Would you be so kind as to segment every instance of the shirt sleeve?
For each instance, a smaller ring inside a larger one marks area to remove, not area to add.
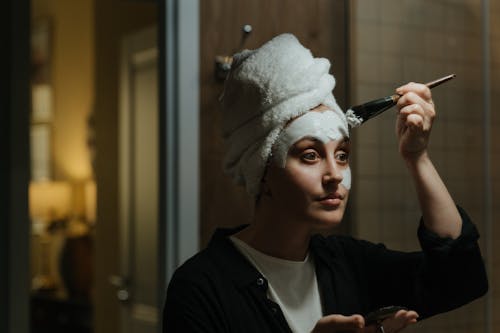
[[[417,311],[422,319],[457,308],[485,294],[488,288],[487,277],[484,264],[477,241],[479,237],[477,230],[463,209],[459,208],[462,219],[462,233],[457,239],[441,238],[429,230],[421,223],[418,231],[418,235],[423,251],[411,252],[405,252],[389,250],[382,244],[375,244],[361,241],[361,259],[353,267],[360,274],[365,297],[368,302],[367,308],[371,310],[388,305],[398,305]],[[356,261],[355,256],[350,259]]]
[[[462,227],[460,236],[455,239],[440,237],[426,228],[421,220],[418,235],[423,254],[423,260],[420,273],[423,279],[420,288],[426,297],[421,302],[422,312],[425,317],[448,311],[463,305],[485,294],[488,289],[487,274],[478,243],[479,234],[477,229],[467,214],[461,207],[457,206],[462,220]]]
[[[457,251],[468,251],[471,247],[475,247],[479,238],[479,234],[475,225],[471,221],[471,220],[465,211],[461,207],[457,206],[457,208],[462,219],[462,223],[461,234],[457,239],[443,238],[426,228],[423,222],[423,219],[421,219],[418,231],[418,236],[422,250],[426,253],[437,258],[446,257],[450,252]]]

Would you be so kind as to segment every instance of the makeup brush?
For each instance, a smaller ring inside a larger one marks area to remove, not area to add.
[[[353,128],[361,125],[361,124],[383,112],[395,105],[401,96],[402,95],[396,94],[388,96],[374,100],[368,102],[360,105],[354,106],[347,110],[346,115],[347,120],[350,127]],[[427,83],[425,85],[430,88],[435,87],[447,81],[452,79],[457,75],[452,74]]]

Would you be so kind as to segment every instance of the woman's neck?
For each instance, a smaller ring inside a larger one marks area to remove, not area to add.
[[[288,260],[301,261],[305,259],[308,252],[311,233],[311,229],[308,224],[285,217],[287,215],[279,214],[274,210],[259,206],[256,210],[254,220],[251,225],[238,233],[236,237],[242,240],[257,250],[271,256]]]

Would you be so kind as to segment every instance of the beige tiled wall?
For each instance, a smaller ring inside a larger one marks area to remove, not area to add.
[[[500,96],[500,21],[494,18],[500,17],[500,1],[491,1],[491,6],[490,10],[492,37],[490,38],[491,46],[491,85],[492,89],[491,94],[492,114],[491,131],[492,135],[491,140],[492,144],[491,155],[492,183],[493,220],[492,243],[492,281],[497,281],[492,283],[493,303],[493,310],[494,318],[493,325],[498,333],[500,329],[500,248],[500,173],[500,114],[497,107],[498,103],[498,96]]]
[[[480,229],[484,229],[483,222],[485,190],[483,180],[483,122],[481,13],[480,0],[435,1],[402,0],[352,0],[353,8],[351,21],[353,44],[352,77],[352,102],[359,103],[391,94],[397,86],[409,81],[426,82],[450,73],[456,73],[458,78],[432,90],[438,114],[431,138],[431,156],[457,203],[464,207]],[[418,249],[416,231],[420,214],[416,196],[404,165],[399,156],[395,134],[395,110],[390,110],[352,131],[356,154],[353,158],[355,174],[352,193],[353,227],[356,236],[378,242],[383,242],[392,248],[407,250]],[[492,43],[491,66],[492,83],[491,162],[493,181],[493,222],[500,218],[500,176],[500,115],[496,110],[496,96],[500,96],[500,24],[494,21],[500,14],[500,4],[492,2],[491,15]],[[407,330],[411,332],[484,332],[485,298],[452,312],[425,321]],[[481,246],[487,237],[492,237],[493,249],[490,292],[494,294],[494,332],[500,332],[499,306],[500,294],[496,285],[500,278],[500,233],[494,223],[492,235],[482,235]]]

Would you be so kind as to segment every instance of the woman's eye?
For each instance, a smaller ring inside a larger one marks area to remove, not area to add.
[[[349,154],[345,152],[340,152],[336,155],[336,159],[341,162],[348,162],[349,158]]]
[[[309,153],[305,153],[300,157],[305,161],[311,162],[309,161],[314,161],[319,157],[317,153],[315,152],[307,152]]]

